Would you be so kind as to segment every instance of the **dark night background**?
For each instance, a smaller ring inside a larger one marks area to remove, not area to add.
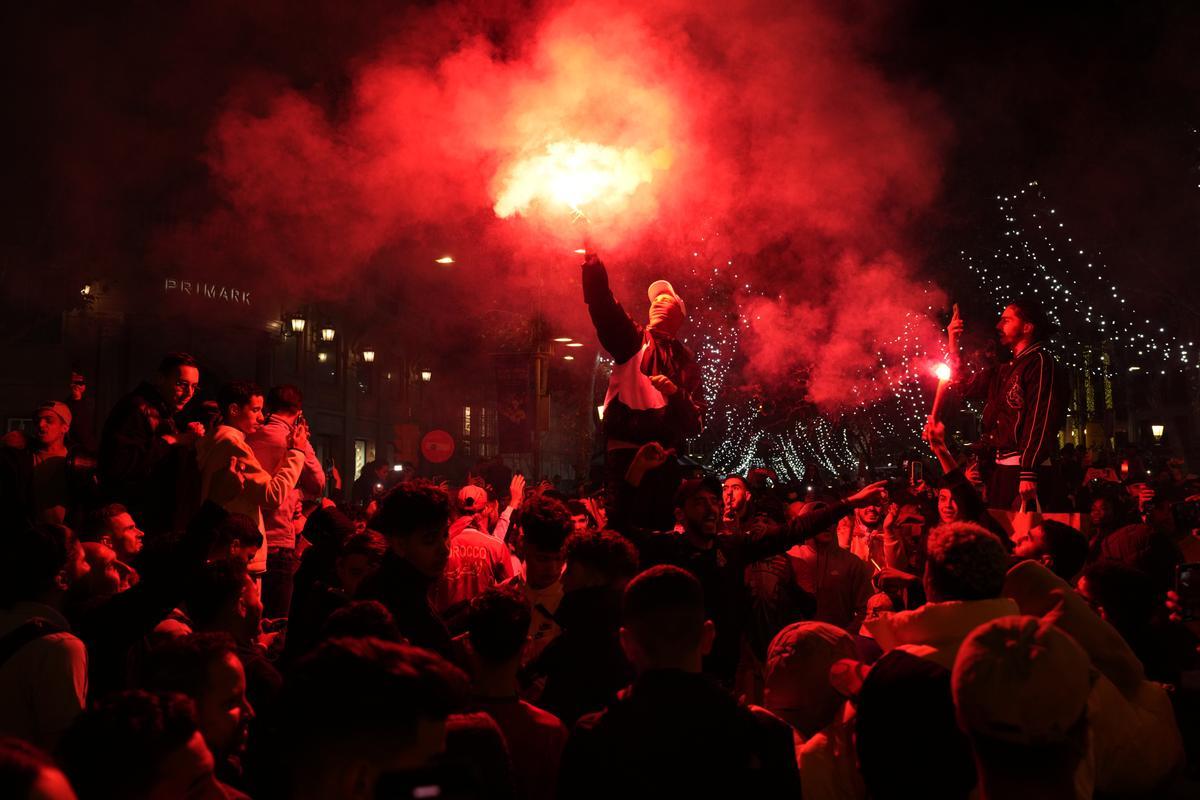
[[[921,224],[933,257],[947,244],[987,235],[991,196],[1029,179],[1038,179],[1082,239],[1106,251],[1117,274],[1140,277],[1126,288],[1173,312],[1197,308],[1190,273],[1200,254],[1200,133],[1200,69],[1194,56],[1200,39],[1200,8],[1189,2],[913,2],[901,3],[878,22],[870,55],[891,77],[932,88],[942,99],[955,127],[941,201]],[[9,7],[5,28],[8,175],[5,198],[5,291],[16,291],[23,271],[38,270],[35,295],[55,303],[68,288],[46,278],[85,272],[94,264],[135,262],[152,226],[201,210],[211,200],[199,155],[219,103],[231,86],[257,74],[266,84],[282,79],[323,96],[334,109],[349,68],[406,19],[392,4],[299,2],[161,4],[152,2],[103,4],[54,2]],[[937,277],[937,257],[927,267]]]

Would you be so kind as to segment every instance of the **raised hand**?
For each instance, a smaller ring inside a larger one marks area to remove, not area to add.
[[[952,316],[947,328],[949,347],[952,353],[957,352],[959,342],[965,326],[960,314],[958,304],[953,304]]]
[[[526,480],[520,473],[514,473],[510,483],[510,494],[509,507],[514,508],[519,508],[524,499]]]
[[[650,376],[649,379],[654,388],[666,396],[673,396],[678,390],[677,385],[666,376],[660,374]]]
[[[309,441],[309,430],[306,423],[300,422],[292,428],[289,438],[289,448],[301,450],[305,450]]]
[[[855,507],[862,507],[880,503],[886,496],[886,488],[888,481],[882,480],[871,484],[865,487],[858,492],[846,498],[846,503]]]

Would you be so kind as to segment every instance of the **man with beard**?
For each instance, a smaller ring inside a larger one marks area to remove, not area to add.
[[[744,578],[747,566],[798,545],[820,532],[831,529],[855,508],[878,502],[887,482],[881,481],[870,485],[841,502],[812,509],[781,526],[763,518],[758,520],[743,534],[722,532],[722,486],[714,477],[686,479],[675,493],[676,518],[684,526],[682,535],[671,532],[653,532],[631,529],[627,534],[639,549],[642,568],[663,564],[678,566],[694,574],[702,585],[707,618],[715,624],[716,637],[710,652],[705,658],[705,672],[727,684],[732,682],[736,671],[748,612]],[[636,485],[644,473],[653,469],[668,457],[667,452],[651,442],[640,449],[626,479]]]
[[[1036,301],[1018,297],[1005,307],[996,326],[1000,345],[1013,351],[1012,359],[1006,363],[989,366],[964,376],[956,364],[954,379],[961,382],[963,397],[986,398],[982,422],[982,442],[995,449],[995,467],[987,494],[990,508],[1013,509],[1020,504],[1032,510],[1038,502],[1044,510],[1058,510],[1065,505],[1065,494],[1054,484],[1051,460],[1056,444],[1056,436],[1064,421],[1070,391],[1068,378],[1043,345],[1054,327]],[[957,361],[964,324],[955,305],[954,314],[948,327],[949,350],[952,361]]]
[[[849,551],[875,570],[881,569],[886,563],[882,525],[884,520],[884,504],[881,502],[857,508],[852,516],[842,520],[837,527],[837,540],[840,547]]]
[[[176,418],[194,397],[201,376],[196,359],[185,353],[171,353],[163,358],[152,381],[143,383],[117,403],[106,420],[101,438],[98,467],[102,489],[109,500],[122,503],[152,536],[171,529],[176,520],[176,513],[191,510],[193,502],[179,502],[180,479],[190,462],[196,442],[205,432],[201,423],[190,423],[184,431],[177,428]]]

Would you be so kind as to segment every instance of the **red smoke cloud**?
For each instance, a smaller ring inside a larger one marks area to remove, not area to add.
[[[545,302],[580,332],[582,310],[571,252],[586,236],[611,265],[620,296],[636,298],[650,273],[677,279],[700,230],[718,231],[754,287],[777,299],[746,299],[752,327],[747,339],[753,376],[768,379],[811,363],[813,400],[831,406],[879,362],[878,343],[899,335],[905,312],[925,312],[929,302],[906,260],[905,228],[936,196],[948,126],[934,99],[916,88],[893,85],[864,55],[881,20],[850,21],[825,3],[587,0],[537,5],[477,2],[443,4],[409,19],[385,45],[362,55],[351,72],[351,89],[338,104],[299,90],[239,86],[212,129],[206,161],[222,201],[217,211],[160,237],[158,255],[196,268],[222,262],[312,297],[341,297],[370,266],[387,265],[393,281],[428,286],[428,261],[448,250],[458,256],[478,301],[522,291],[547,274]],[[561,140],[594,143],[635,155],[652,167],[618,202],[586,208],[590,223],[573,222],[569,208],[535,203],[522,214],[499,220],[493,209],[519,163]]]

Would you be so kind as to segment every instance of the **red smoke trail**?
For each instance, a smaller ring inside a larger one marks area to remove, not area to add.
[[[742,1],[719,4],[588,0],[527,6],[482,2],[443,4],[410,19],[400,35],[356,61],[348,95],[336,105],[295,89],[235,91],[213,128],[206,160],[222,200],[219,210],[161,237],[159,255],[200,271],[223,264],[309,296],[341,297],[368,266],[385,266],[392,281],[428,289],[437,285],[416,267],[450,251],[460,264],[435,280],[465,276],[472,303],[506,302],[535,284],[543,267],[558,279],[545,283],[545,302],[577,335],[585,330],[570,250],[580,246],[575,209],[587,213],[589,239],[610,264],[621,296],[638,300],[644,278],[679,275],[700,230],[719,231],[751,284],[775,299],[747,299],[743,312],[753,323],[746,340],[756,379],[774,379],[803,363],[812,364],[812,399],[834,406],[891,354],[878,344],[898,335],[905,312],[924,312],[931,301],[916,278],[905,228],[936,196],[948,127],[933,98],[916,89],[892,84],[862,55],[880,21],[850,22],[826,4]],[[621,182],[598,187],[585,178],[550,192],[558,207],[536,192],[513,191],[530,169],[564,148],[589,164],[620,164]]]

